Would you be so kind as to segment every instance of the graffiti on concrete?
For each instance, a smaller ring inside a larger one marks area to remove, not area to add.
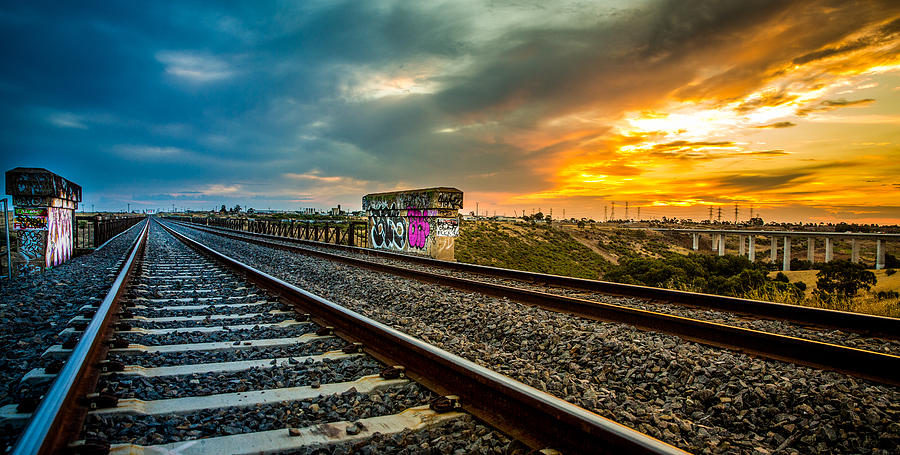
[[[459,222],[458,218],[439,218],[435,220],[435,235],[443,237],[459,237]]]
[[[81,201],[82,190],[80,186],[68,180],[45,169],[35,168],[17,168],[6,172],[6,193],[15,196],[46,196],[74,201]]]
[[[44,197],[38,196],[13,196],[13,205],[21,207],[50,206],[48,199]]]
[[[70,258],[72,254],[72,237],[73,211],[60,208],[50,208],[49,219],[49,226],[46,259],[46,266],[50,267],[62,264]]]
[[[463,202],[463,192],[439,192],[437,196],[438,200],[438,205],[436,206],[442,208],[457,209],[461,209]]]
[[[425,255],[440,259],[453,259],[455,237],[459,235],[458,209],[462,206],[462,192],[454,188],[442,187],[384,193],[367,194],[363,198],[363,207],[368,213],[368,227],[371,247]]]
[[[397,250],[403,250],[406,246],[406,222],[403,217],[395,217],[382,216],[378,217],[372,217],[373,224],[371,230],[371,238],[373,247]]]
[[[456,188],[430,188],[430,189],[384,193],[366,194],[363,199],[363,210],[370,211],[401,210],[411,207],[423,209],[462,209],[463,193]]]
[[[20,271],[26,273],[37,272],[41,270],[42,258],[46,248],[46,232],[38,230],[24,230],[18,232],[20,242],[19,253],[23,262],[20,266]]]
[[[47,208],[20,208],[18,207],[14,209],[14,229],[19,230],[47,230],[48,220]]]
[[[407,210],[407,217],[409,224],[408,229],[409,243],[410,247],[425,249],[426,241],[430,232],[430,228],[427,216],[422,212],[428,212],[425,211],[408,207]]]

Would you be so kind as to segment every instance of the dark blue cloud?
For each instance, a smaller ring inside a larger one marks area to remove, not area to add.
[[[356,2],[228,2],[211,6],[207,1],[168,2],[6,2],[0,6],[0,164],[5,169],[17,166],[47,167],[85,186],[85,198],[110,205],[97,208],[118,209],[131,200],[135,205],[249,203],[285,208],[337,202],[353,206],[364,192],[395,187],[452,185],[468,191],[527,192],[551,186],[540,166],[561,148],[546,144],[518,145],[506,137],[525,134],[555,117],[592,107],[611,114],[659,98],[695,79],[697,63],[677,50],[715,45],[717,36],[731,39],[775,18],[789,6],[783,2],[658,2],[638,11],[601,6],[548,9],[541,2],[497,8],[480,3]],[[381,96],[367,83],[389,87],[400,77],[419,78],[417,92],[400,96]],[[817,49],[827,36],[796,53]],[[843,27],[856,30],[864,18]]]

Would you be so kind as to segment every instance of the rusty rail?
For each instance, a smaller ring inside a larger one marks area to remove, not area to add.
[[[836,371],[887,384],[900,385],[900,356],[881,353],[799,338],[633,308],[461,278],[358,259],[345,256],[210,230],[215,234],[242,241],[345,263],[355,266],[475,292],[502,297],[554,311],[574,314],[592,319],[629,324],[641,329],[663,332],[704,344],[735,350],[762,357]]]
[[[227,256],[179,233],[161,223],[166,230],[189,246],[223,264],[261,287],[278,294],[281,299],[312,315],[315,322],[335,328],[342,338],[363,343],[367,352],[388,365],[404,365],[409,376],[440,395],[457,395],[463,408],[501,430],[535,448],[553,448],[568,453],[631,454],[685,454],[681,450],[591,412],[473,363],[315,295]]]

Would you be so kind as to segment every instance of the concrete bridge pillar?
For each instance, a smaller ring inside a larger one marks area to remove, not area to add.
[[[807,256],[807,260],[812,263],[813,261],[814,263],[815,255],[815,240],[813,237],[809,237],[808,240]]]
[[[778,237],[776,236],[772,236],[771,241],[771,260],[772,264],[777,263],[778,241]]]
[[[885,262],[885,248],[884,241],[880,239],[876,239],[876,270],[884,268]]]
[[[851,255],[851,262],[854,263],[858,263],[859,261],[859,243],[857,239],[852,239],[851,242],[852,246]]]
[[[699,233],[693,233],[692,236],[692,247],[695,252],[699,249]]]
[[[833,260],[833,239],[830,237],[826,237],[825,240],[825,262],[829,262]]]
[[[739,235],[739,255],[743,257],[746,253],[745,245],[746,241],[746,236],[742,235]]]
[[[748,259],[752,262],[756,261],[755,260],[755,235],[750,235],[748,241],[749,239],[749,243],[748,248],[749,248]]]
[[[783,271],[790,271],[791,247],[791,237],[786,236],[784,237],[783,258]]]
[[[371,248],[392,250],[400,252],[424,255],[443,260],[455,260],[455,239],[459,234],[460,222],[458,210],[462,208],[463,200],[463,192],[457,189],[441,187],[415,190],[368,194],[363,197],[362,204],[368,215],[368,243]]]
[[[723,234],[719,234],[718,237],[718,255],[720,256],[724,256],[725,252],[725,235]]]
[[[75,223],[74,211],[81,200],[82,190],[80,186],[43,168],[23,168],[19,167],[6,172],[6,193],[12,196],[14,208],[14,227],[18,240],[18,253],[17,270],[21,273],[37,272],[63,263],[70,259],[74,249],[74,239]]]

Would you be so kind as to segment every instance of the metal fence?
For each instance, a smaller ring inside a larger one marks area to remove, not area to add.
[[[297,239],[361,247],[368,247],[367,223],[358,221],[342,222],[321,222],[310,220],[258,220],[246,218],[181,217],[170,217],[174,219],[201,225],[227,228],[241,231],[279,236]]]
[[[125,215],[103,215],[83,216],[76,216],[75,245],[76,249],[89,249],[96,248],[115,236],[145,219],[145,216]]]

